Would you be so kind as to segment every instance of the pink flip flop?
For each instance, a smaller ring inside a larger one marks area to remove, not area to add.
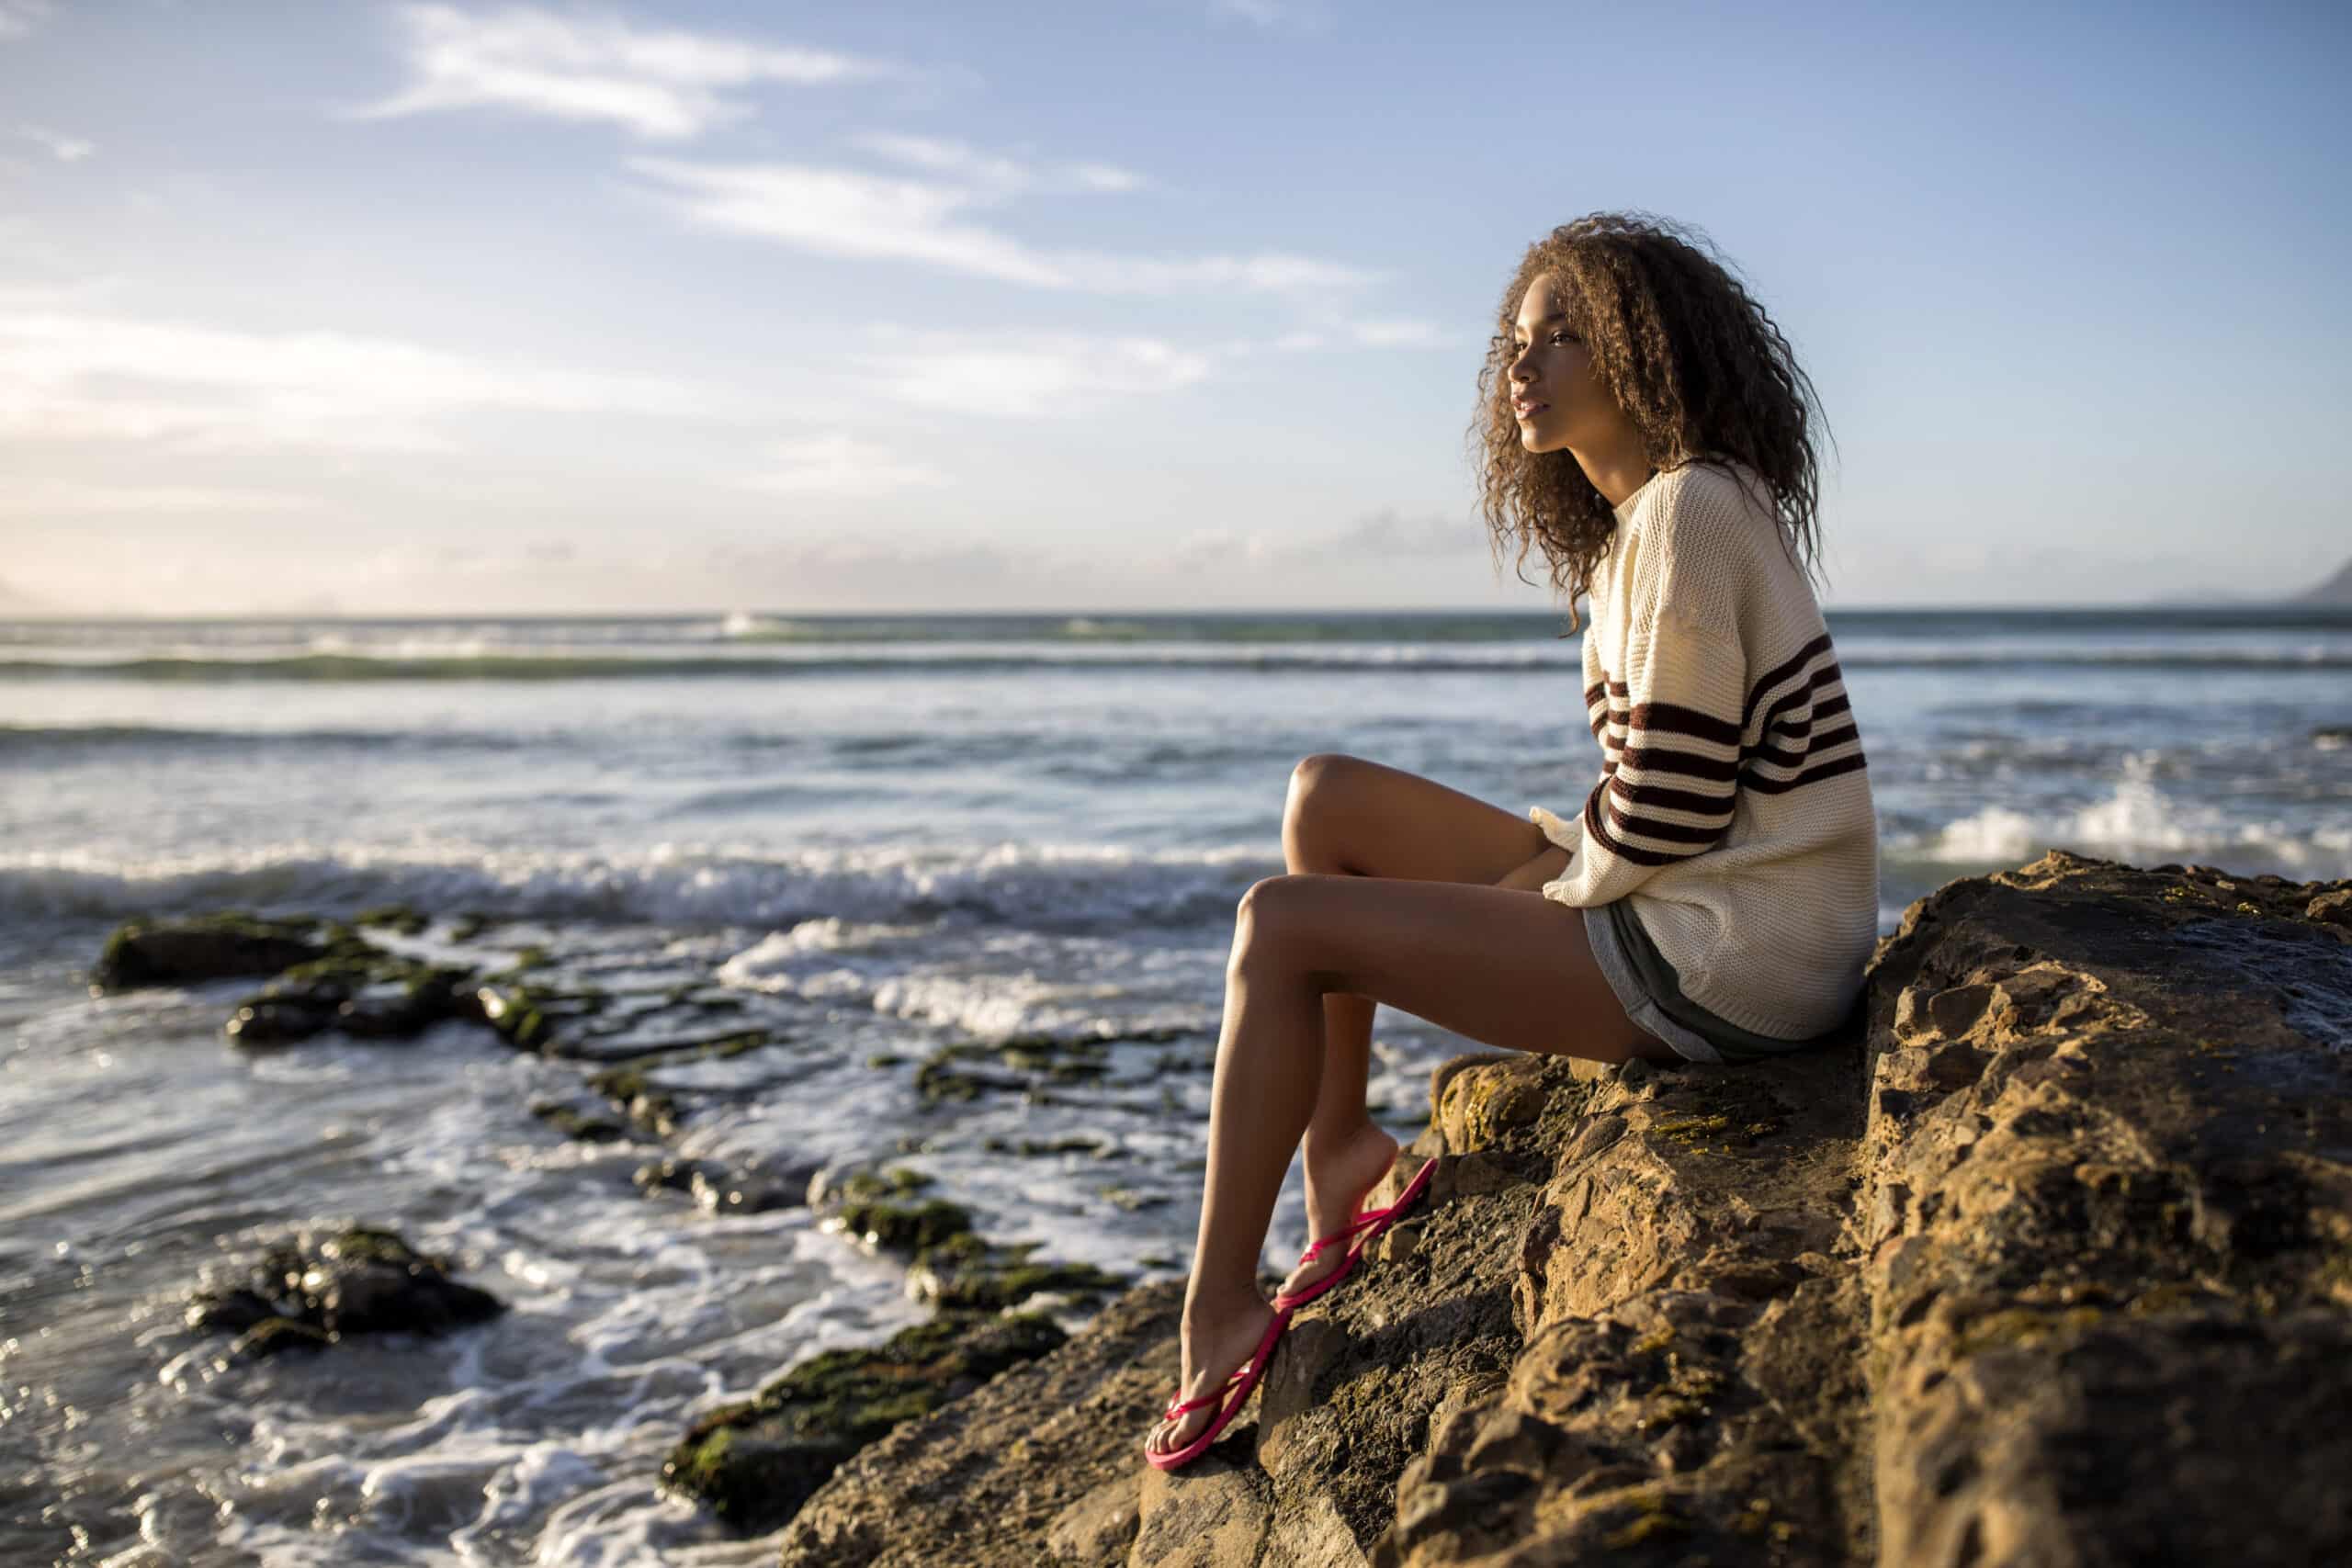
[[[1238,1414],[1263,1373],[1273,1348],[1289,1321],[1290,1312],[1278,1306],[1272,1323],[1250,1359],[1228,1377],[1225,1385],[1201,1397],[1180,1404],[1172,1403],[1162,1411],[1165,1418],[1177,1421],[1192,1410],[1225,1400],[1212,1422],[1199,1436],[1182,1449],[1165,1453],[1146,1450],[1147,1461],[1164,1472],[1184,1465],[1207,1449]]]
[[[1317,1240],[1302,1254],[1302,1263],[1311,1261],[1329,1247],[1353,1239],[1340,1267],[1295,1293],[1277,1293],[1272,1303],[1278,1311],[1290,1311],[1312,1300],[1344,1280],[1351,1271],[1363,1249],[1419,1196],[1433,1170],[1435,1160],[1426,1161],[1395,1202],[1383,1208],[1360,1212],[1341,1231]]]

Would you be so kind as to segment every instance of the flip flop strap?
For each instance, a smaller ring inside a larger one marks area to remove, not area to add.
[[[1172,1403],[1162,1412],[1167,1419],[1179,1419],[1187,1412],[1204,1405],[1219,1404],[1229,1392],[1233,1384],[1241,1380],[1251,1369],[1257,1359],[1253,1357],[1229,1375],[1223,1384],[1209,1393],[1180,1404]]]
[[[1351,1240],[1357,1232],[1381,1222],[1393,1212],[1395,1205],[1362,1212],[1339,1232],[1317,1239],[1303,1253],[1302,1261],[1311,1261],[1327,1247]]]

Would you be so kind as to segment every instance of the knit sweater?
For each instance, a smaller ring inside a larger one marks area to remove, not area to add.
[[[1860,737],[1825,620],[1805,577],[1790,557],[1761,477],[1736,460],[1705,459],[1658,471],[1616,509],[1617,529],[1595,568],[1581,656],[1589,723],[1602,750],[1602,769],[1579,811],[1564,818],[1535,805],[1529,816],[1571,859],[1544,896],[1582,908],[1623,898],[1677,974],[1685,995],[1716,1015],[1758,1033],[1797,1041],[1838,1025],[1858,998],[1876,938],[1879,870],[1875,812]]]

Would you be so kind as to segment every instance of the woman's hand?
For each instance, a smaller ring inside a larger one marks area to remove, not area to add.
[[[1542,886],[1565,874],[1570,859],[1569,850],[1555,845],[1549,845],[1536,855],[1498,880],[1495,886],[1540,891]]]

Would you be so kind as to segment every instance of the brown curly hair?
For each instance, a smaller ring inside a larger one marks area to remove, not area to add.
[[[1811,436],[1816,425],[1826,432],[1817,396],[1777,325],[1692,226],[1637,212],[1589,214],[1555,229],[1529,248],[1505,291],[1479,378],[1479,406],[1469,434],[1498,573],[1506,540],[1520,540],[1514,571],[1540,547],[1550,567],[1550,584],[1567,602],[1569,636],[1577,626],[1574,608],[1616,528],[1614,511],[1569,451],[1527,452],[1511,408],[1508,368],[1517,355],[1512,333],[1524,293],[1538,276],[1553,274],[1591,355],[1593,373],[1639,431],[1645,461],[1657,471],[1694,461],[1737,460],[1768,486],[1786,547],[1802,546],[1807,567],[1818,561],[1817,467]]]

